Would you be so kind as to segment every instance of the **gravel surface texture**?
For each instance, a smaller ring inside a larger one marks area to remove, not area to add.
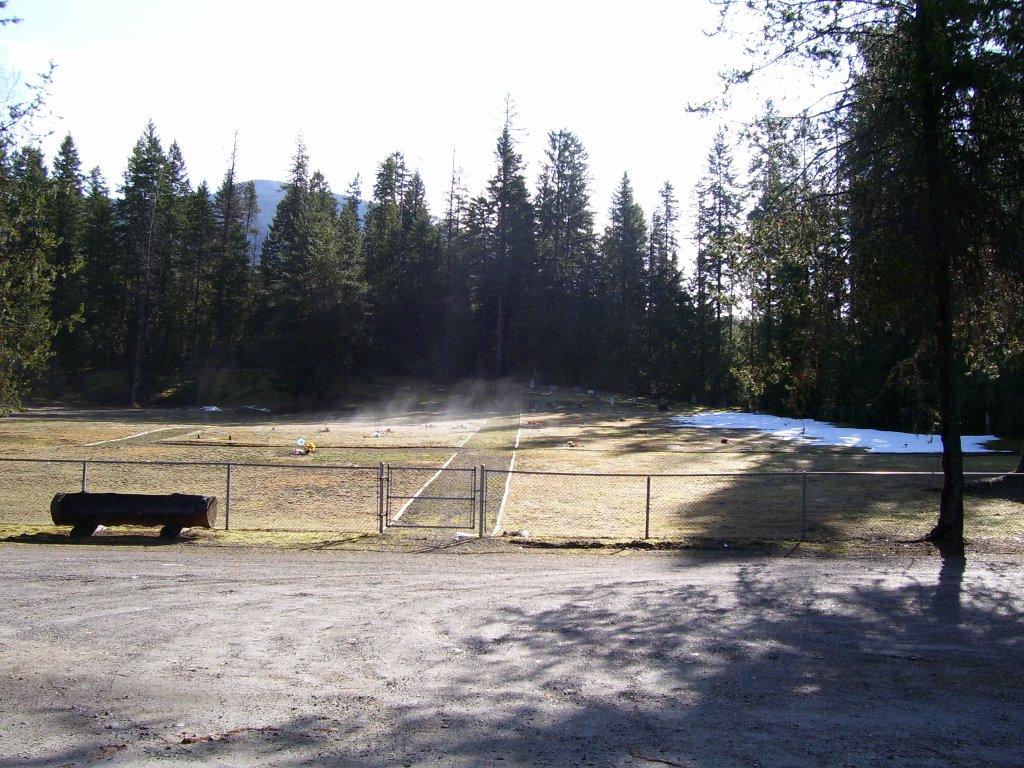
[[[249,550],[229,548],[0,544],[0,766],[324,766],[849,766],[1020,766],[1024,760],[1024,605],[1021,558],[969,558],[965,568],[930,555],[840,559],[722,554],[628,552],[589,554],[452,549],[424,553]]]

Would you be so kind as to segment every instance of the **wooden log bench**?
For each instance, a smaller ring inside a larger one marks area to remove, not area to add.
[[[51,516],[54,524],[60,526],[72,525],[71,538],[89,537],[101,526],[133,525],[138,526],[161,526],[160,536],[164,538],[176,538],[184,528],[194,527],[213,528],[217,518],[217,501],[215,496],[183,494],[77,493],[57,493],[51,502]]]

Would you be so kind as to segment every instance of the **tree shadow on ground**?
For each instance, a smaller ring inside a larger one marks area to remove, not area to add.
[[[935,578],[893,587],[884,572],[841,593],[811,583],[778,585],[767,577],[773,563],[737,562],[734,581],[717,588],[681,583],[675,589],[672,611],[656,592],[630,598],[613,584],[604,590],[580,589],[555,610],[533,611],[527,606],[511,606],[501,612],[502,633],[482,632],[464,639],[465,650],[480,660],[441,693],[446,700],[463,703],[448,719],[472,734],[475,716],[489,737],[448,746],[432,743],[437,715],[411,710],[394,723],[417,758],[456,754],[462,764],[489,764],[503,757],[513,764],[612,765],[656,763],[690,766],[815,765],[867,765],[893,758],[900,765],[1017,764],[1018,724],[1024,714],[1020,600],[1015,591],[972,585],[963,560],[950,555]],[[549,721],[544,714],[547,700],[559,700],[560,717]],[[465,703],[467,690],[479,692]]]

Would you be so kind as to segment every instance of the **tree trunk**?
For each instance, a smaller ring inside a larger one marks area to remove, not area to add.
[[[963,499],[964,492],[963,461],[956,387],[956,372],[951,300],[949,285],[948,259],[944,259],[947,268],[944,275],[935,277],[937,284],[935,333],[939,398],[939,411],[941,435],[943,447],[942,456],[943,482],[938,521],[927,537],[931,542],[963,545],[964,508]],[[940,286],[945,282],[945,290]]]
[[[943,449],[942,456],[943,482],[938,520],[926,538],[935,543],[954,547],[963,543],[964,507],[963,502],[964,482],[957,388],[954,322],[956,308],[954,298],[954,252],[959,246],[948,208],[951,203],[952,186],[949,165],[940,137],[942,119],[940,62],[936,60],[943,25],[932,0],[917,0],[914,24],[917,62],[916,82],[920,111],[919,163],[922,175],[924,264],[930,267],[929,283],[934,314],[933,326],[938,384],[938,408]]]

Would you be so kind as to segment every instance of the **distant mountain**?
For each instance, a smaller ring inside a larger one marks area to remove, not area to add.
[[[284,196],[283,186],[282,182],[266,180],[254,180],[259,210],[256,227],[258,232],[257,237],[257,243],[262,243],[266,236],[276,211],[277,206]]]
[[[275,215],[278,205],[284,196],[284,182],[265,180],[254,180],[257,198],[260,210],[257,219],[257,243],[262,244],[269,230],[270,225]],[[339,207],[345,204],[347,197],[335,192],[335,196],[338,201]],[[361,201],[359,208],[359,215],[361,220],[365,213],[366,201]]]

